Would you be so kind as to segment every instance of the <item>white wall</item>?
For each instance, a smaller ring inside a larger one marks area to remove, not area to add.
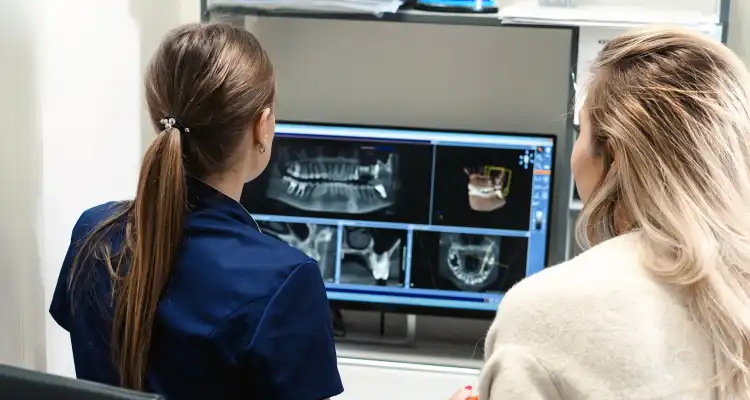
[[[63,2],[55,0],[4,0],[0,15],[0,135],[3,145],[0,159],[2,196],[0,242],[0,362],[47,370],[64,375],[74,374],[68,336],[46,314],[73,224],[84,209],[107,200],[128,198],[134,194],[138,166],[145,140],[153,134],[142,131],[141,74],[146,59],[167,30],[183,22],[198,21],[198,0],[71,0]]]
[[[41,196],[41,130],[36,111],[38,99],[34,88],[36,84],[34,47],[36,39],[32,28],[28,23],[33,12],[30,2],[21,0],[4,2],[0,18],[0,136],[2,143],[0,150],[0,218],[0,362],[40,368],[44,366],[44,317],[40,310],[44,307],[40,267],[40,246],[37,236],[41,222],[39,212]]]
[[[163,36],[171,29],[182,24],[200,21],[200,0],[129,0],[132,16],[138,24],[139,46],[138,54],[141,71],[144,71],[151,56],[156,50]],[[141,120],[142,148],[145,149],[155,136],[146,114],[145,107],[141,107]],[[138,77],[139,88],[142,77]]]
[[[82,210],[105,201],[133,197],[137,168],[141,150],[139,130],[138,47],[138,27],[130,15],[126,1],[81,0],[61,2],[52,0],[46,4],[41,14],[36,16],[34,23],[40,34],[37,51],[39,57],[37,71],[39,106],[38,112],[42,135],[42,196],[43,244],[41,256],[42,275],[45,287],[45,305],[49,305],[57,280],[61,261],[68,247],[71,228]],[[46,333],[47,370],[61,374],[74,374],[68,335],[47,315]]]
[[[731,4],[728,39],[728,44],[738,55],[744,59],[746,64],[750,66],[750,0],[730,0]]]

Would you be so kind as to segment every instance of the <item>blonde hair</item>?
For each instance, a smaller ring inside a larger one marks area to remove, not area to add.
[[[726,47],[696,33],[672,28],[649,28],[629,32],[607,43],[595,63],[593,77],[586,95],[585,106],[591,125],[593,148],[605,160],[605,173],[580,214],[576,236],[584,248],[621,234],[617,229],[638,231],[642,241],[644,262],[652,273],[663,282],[684,291],[691,311],[713,340],[717,359],[717,376],[713,382],[723,399],[750,398],[750,75],[745,65]]]

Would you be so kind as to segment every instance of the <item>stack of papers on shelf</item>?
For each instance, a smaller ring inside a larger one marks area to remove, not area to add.
[[[707,15],[700,12],[684,9],[662,9],[639,6],[630,6],[586,5],[567,7],[540,6],[537,0],[523,0],[501,8],[499,15],[503,22],[514,24],[529,24],[612,27],[631,27],[655,23],[677,25],[704,30],[719,23],[718,15]]]
[[[395,13],[402,5],[404,0],[208,0],[207,5],[209,10],[220,7],[241,7],[259,10],[286,10],[320,12],[327,12],[368,13],[374,14],[391,13]]]

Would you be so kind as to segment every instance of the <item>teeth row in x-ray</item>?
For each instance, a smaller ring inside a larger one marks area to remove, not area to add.
[[[287,175],[298,179],[307,180],[326,180],[346,182],[358,181],[362,179],[369,180],[375,180],[380,179],[381,173],[391,173],[392,165],[390,158],[387,162],[378,161],[375,165],[360,165],[358,161],[342,157],[316,157],[318,158],[291,162],[287,164],[286,171]]]
[[[281,179],[287,186],[287,195],[303,198],[319,198],[327,196],[332,197],[354,198],[355,208],[359,197],[367,199],[369,197],[377,197],[384,200],[387,199],[387,193],[383,184],[371,185],[361,185],[338,182],[309,182],[301,181],[289,176],[285,176]]]
[[[398,184],[396,178],[396,154],[390,153],[385,161],[379,159],[371,163],[361,163],[358,149],[351,150],[346,156],[342,155],[334,157],[321,156],[323,150],[312,151],[318,155],[308,156],[308,151],[301,151],[293,155],[287,149],[281,149],[279,158],[275,159],[267,193],[268,197],[287,204],[298,209],[308,211],[356,214],[370,213],[393,205],[395,200],[393,192]]]

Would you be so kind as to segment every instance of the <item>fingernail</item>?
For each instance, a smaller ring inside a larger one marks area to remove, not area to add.
[[[467,385],[466,387],[465,385],[465,389],[470,391],[472,390],[472,386],[471,385]]]

